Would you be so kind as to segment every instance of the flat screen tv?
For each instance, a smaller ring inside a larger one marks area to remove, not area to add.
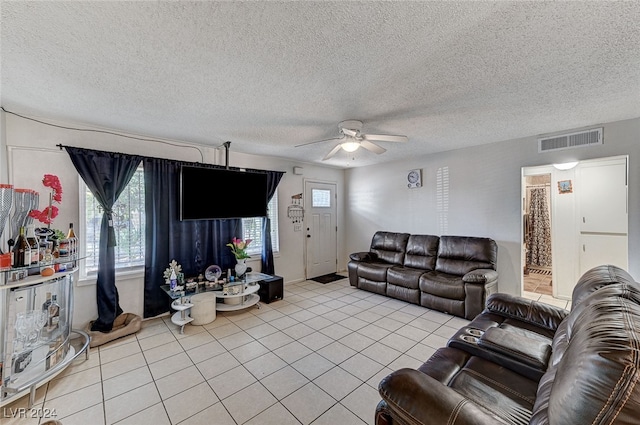
[[[180,176],[180,220],[199,220],[262,217],[267,215],[267,174],[192,166],[182,166]]]

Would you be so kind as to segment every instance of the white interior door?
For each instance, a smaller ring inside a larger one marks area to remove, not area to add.
[[[628,269],[628,212],[627,157],[622,157],[590,161],[579,166],[579,181],[580,243],[580,275],[593,267],[602,264],[611,264],[616,265],[624,269]]]
[[[338,271],[337,270],[337,255],[336,184],[310,181],[305,181],[305,216],[304,220],[306,235],[306,277],[309,279]]]

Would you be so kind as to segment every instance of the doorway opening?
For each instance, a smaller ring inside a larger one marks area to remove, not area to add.
[[[525,196],[523,208],[523,227],[524,231],[523,240],[525,260],[523,274],[524,291],[536,294],[553,296],[553,290],[551,228],[551,174],[542,174],[538,175],[529,175],[525,177]]]

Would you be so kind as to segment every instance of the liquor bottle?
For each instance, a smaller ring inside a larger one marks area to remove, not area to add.
[[[48,308],[49,315],[48,320],[48,331],[51,332],[58,328],[59,321],[60,307],[57,301],[57,295],[53,294],[51,298],[51,302]]]
[[[51,301],[52,296],[51,292],[46,292],[46,301],[43,303],[42,308],[43,311],[47,311],[48,312]]]
[[[73,259],[75,259],[77,255],[78,251],[77,247],[78,243],[78,239],[73,227],[73,223],[70,223],[68,232],[66,238],[69,242],[69,256]]]
[[[31,249],[27,241],[25,234],[25,227],[21,225],[19,235],[17,239],[13,248],[13,268],[24,267],[30,265]]]
[[[39,246],[38,241],[35,235],[35,225],[32,224],[27,226],[26,238],[31,250],[30,261],[30,266],[37,266],[39,262]]]

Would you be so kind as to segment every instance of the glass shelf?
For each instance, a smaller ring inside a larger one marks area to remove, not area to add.
[[[29,408],[34,404],[36,389],[52,379],[64,370],[76,357],[84,352],[87,359],[89,355],[88,347],[90,339],[87,333],[72,328],[74,275],[77,270],[76,263],[84,257],[70,256],[55,259],[54,264],[72,264],[68,270],[48,276],[39,275],[39,267],[7,268],[0,271],[0,407],[12,402],[24,395],[29,394]],[[20,313],[41,309],[46,301],[52,294],[56,294],[59,307],[59,320],[57,328],[48,332],[42,332],[37,340],[26,346],[17,338],[16,321]],[[38,273],[18,280],[12,280],[12,273],[22,271],[26,272],[31,269],[36,269]]]
[[[0,269],[0,273],[4,274],[4,278],[0,280],[0,287],[13,287],[34,284],[65,276],[77,270],[76,266],[78,261],[88,258],[88,256],[72,256],[68,257],[55,258],[52,262],[43,263],[22,267],[13,267]],[[43,267],[50,266],[60,265],[65,263],[67,266],[64,271],[58,271],[49,276],[43,276],[39,273]],[[13,279],[11,274],[22,272],[27,276],[17,279]]]

